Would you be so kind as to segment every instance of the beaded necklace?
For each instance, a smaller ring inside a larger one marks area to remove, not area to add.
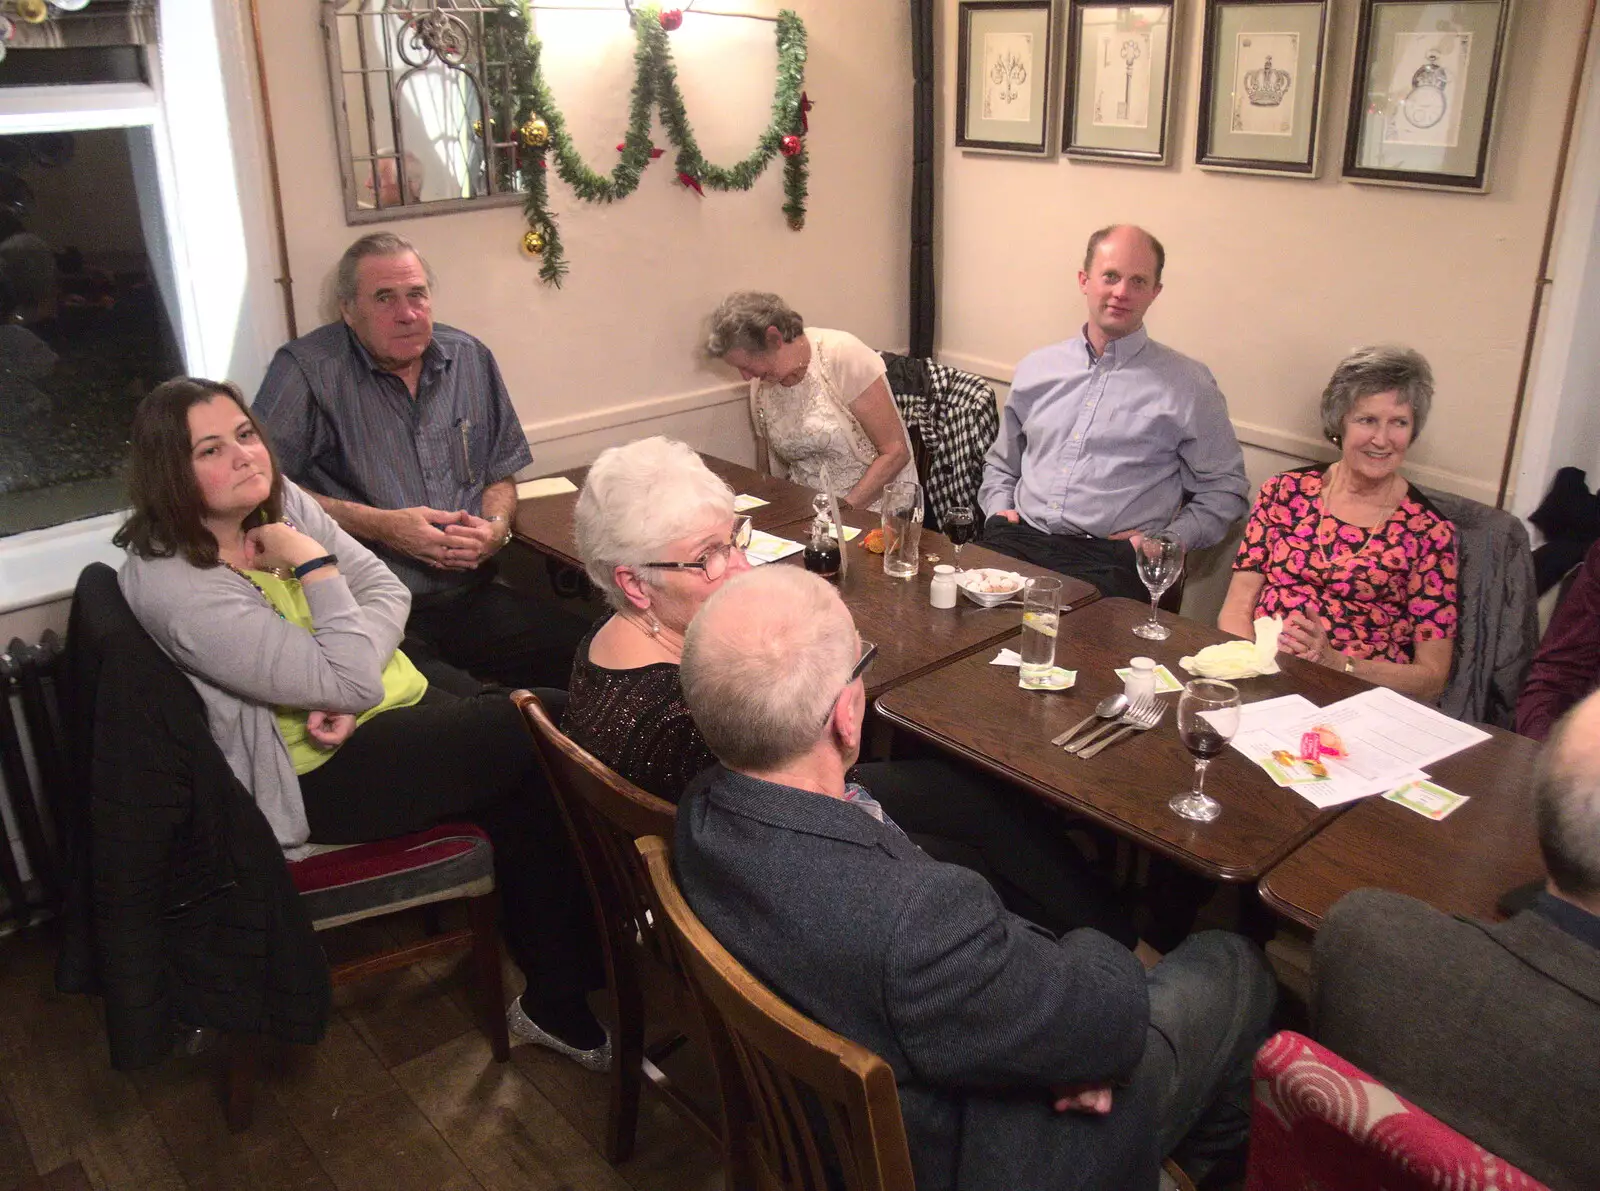
[[[246,572],[236,567],[225,560],[219,558],[221,564],[255,588],[265,601],[282,620],[287,619],[284,613],[275,604],[262,586]]]

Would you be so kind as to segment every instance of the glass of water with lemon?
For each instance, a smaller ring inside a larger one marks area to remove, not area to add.
[[[1021,662],[1020,680],[1024,686],[1047,684],[1054,667],[1062,583],[1059,578],[1040,577],[1030,580],[1023,593],[1023,610],[1020,652]]]

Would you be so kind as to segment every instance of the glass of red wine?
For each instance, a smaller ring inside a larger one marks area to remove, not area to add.
[[[941,523],[942,530],[952,543],[954,556],[954,565],[961,570],[960,559],[962,546],[976,540],[977,528],[974,512],[968,507],[955,507],[946,512]]]
[[[1209,679],[1199,679],[1188,682],[1178,703],[1177,720],[1180,739],[1196,760],[1193,789],[1170,800],[1169,807],[1182,817],[1199,822],[1212,822],[1220,813],[1222,806],[1203,792],[1204,777],[1209,762],[1223,751],[1238,730],[1241,702],[1237,688],[1226,682]]]

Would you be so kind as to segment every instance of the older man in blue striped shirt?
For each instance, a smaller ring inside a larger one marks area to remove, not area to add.
[[[1248,485],[1241,452],[1220,391],[1206,366],[1150,339],[1142,321],[1160,291],[1164,249],[1142,228],[1114,225],[1091,235],[1078,283],[1087,300],[1088,320],[1079,336],[1029,354],[1017,365],[999,436],[987,455],[979,501],[987,517],[983,541],[996,550],[1090,581],[1105,594],[1145,598],[1134,560],[1141,535],[1169,528],[1192,550],[1217,543],[1246,511]]]
[[[567,686],[574,647],[586,628],[577,616],[494,582],[496,553],[509,542],[516,501],[514,474],[533,460],[493,355],[476,337],[432,320],[432,272],[408,241],[391,233],[375,233],[358,239],[339,260],[337,290],[342,318],[280,348],[254,401],[254,410],[268,427],[284,473],[310,491],[344,529],[371,546],[414,594],[405,649],[423,665],[433,656],[480,679],[509,686]]]

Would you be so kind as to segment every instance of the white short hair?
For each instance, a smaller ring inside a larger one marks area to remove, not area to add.
[[[830,713],[858,659],[860,643],[851,618],[836,590],[826,581],[797,567],[773,564],[740,575],[713,594],[691,623],[686,636],[680,671],[686,703],[711,752],[732,770],[767,771],[806,753],[824,735]]]
[[[623,610],[628,603],[613,574],[617,566],[636,567],[658,559],[671,542],[701,530],[709,521],[734,517],[734,494],[729,485],[711,471],[687,444],[657,436],[602,451],[589,470],[575,509],[575,530],[578,549],[588,575],[614,609]]]
[[[1600,898],[1600,749],[1595,740],[1596,719],[1600,719],[1600,695],[1591,694],[1567,713],[1553,729],[1536,766],[1534,778],[1535,804],[1541,849],[1547,870],[1558,889],[1567,895],[1587,899]]]

